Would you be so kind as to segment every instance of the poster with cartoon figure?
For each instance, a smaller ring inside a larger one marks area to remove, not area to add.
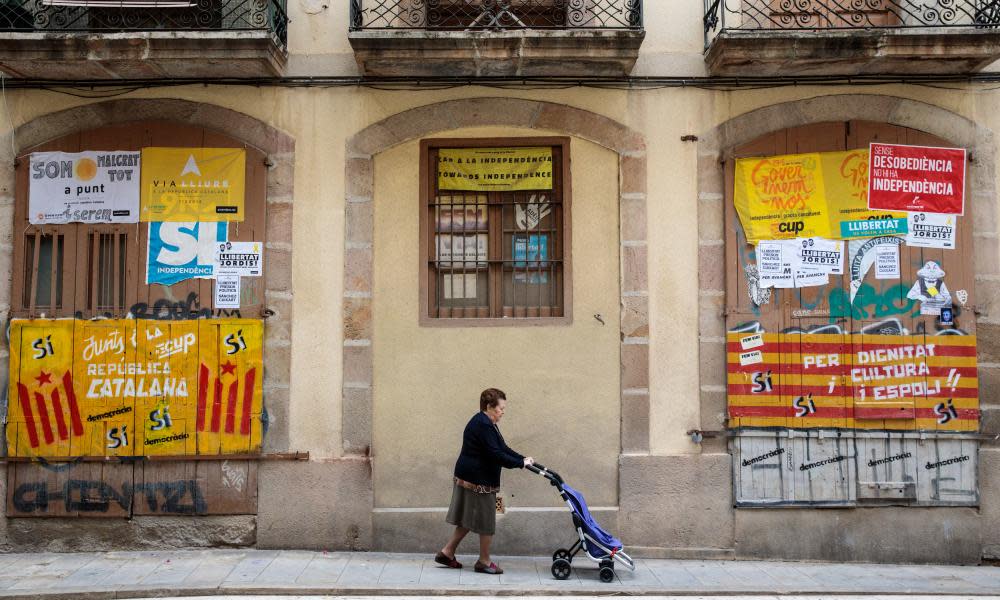
[[[943,280],[946,274],[936,262],[928,261],[917,273],[917,280],[907,294],[907,298],[921,302],[920,314],[925,315],[941,315],[941,308],[952,307],[952,298]]]

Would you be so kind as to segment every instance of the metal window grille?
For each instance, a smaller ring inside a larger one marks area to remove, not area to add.
[[[124,312],[126,308],[126,279],[128,234],[124,231],[115,230],[111,231],[91,230],[87,237],[87,253],[88,257],[87,304],[88,309],[94,312],[109,312],[117,314]]]
[[[704,0],[705,12],[706,48],[716,34],[727,31],[770,30],[797,30],[810,31],[832,29],[868,29],[926,27],[953,27],[992,28],[1000,26],[1000,0]]]
[[[564,316],[564,203],[562,175],[563,147],[553,146],[553,189],[515,192],[443,191],[438,189],[437,170],[438,153],[434,148],[428,153],[431,193],[427,207],[428,315],[433,318],[537,318]],[[500,139],[495,145],[504,146]]]
[[[568,28],[642,29],[642,0],[352,0],[350,6],[351,29],[355,30],[374,29],[427,29],[494,30],[537,28],[563,29]]]
[[[42,0],[41,4],[47,6],[97,7],[110,8],[183,8],[195,6],[196,2],[189,0]]]
[[[6,0],[0,4],[0,31],[172,31],[190,30],[245,31],[269,31],[283,47],[287,41],[286,0]]]

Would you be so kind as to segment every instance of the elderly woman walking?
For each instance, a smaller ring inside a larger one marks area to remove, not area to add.
[[[480,411],[471,418],[464,430],[462,448],[455,467],[453,493],[446,521],[456,527],[447,544],[435,555],[435,562],[451,568],[461,568],[462,564],[455,559],[456,548],[470,531],[477,533],[480,539],[479,558],[474,566],[477,573],[499,574],[504,571],[491,560],[490,547],[495,530],[496,516],[496,495],[499,490],[501,468],[522,468],[533,464],[533,459],[519,454],[506,445],[497,425],[503,416],[506,408],[506,396],[501,390],[490,388],[483,391],[480,397]]]

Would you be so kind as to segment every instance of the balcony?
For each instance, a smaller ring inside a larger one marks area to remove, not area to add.
[[[642,26],[642,0],[351,0],[349,39],[362,74],[373,76],[620,76],[629,74],[636,61],[644,33]]]
[[[966,74],[980,70],[1000,57],[1000,0],[705,0],[705,55],[709,71],[714,75],[776,76],[784,75],[930,74]]]
[[[19,78],[80,80],[215,77],[267,77],[281,75],[286,60],[287,22],[284,0],[5,0],[0,7],[0,70]]]

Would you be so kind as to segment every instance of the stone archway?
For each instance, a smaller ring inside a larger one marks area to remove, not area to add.
[[[699,260],[699,333],[701,429],[717,431],[726,427],[725,272],[724,163],[734,149],[768,133],[814,123],[863,120],[917,129],[969,150],[968,176],[973,190],[967,201],[975,217],[971,224],[975,248],[974,263],[981,419],[981,430],[995,433],[1000,419],[1000,407],[991,404],[1000,393],[1000,248],[998,237],[996,147],[993,132],[944,108],[904,98],[858,94],[825,96],[768,106],[733,118],[701,136],[698,159]],[[984,535],[964,548],[967,557],[978,558],[981,541],[983,556],[995,556],[1000,540],[990,525],[1000,518],[998,506],[992,501],[999,486],[1000,454],[995,441],[984,441],[980,447],[980,509],[973,515],[955,514],[947,526],[981,531]],[[777,521],[767,511],[734,514],[735,542],[738,554],[742,541],[760,539],[764,531],[773,530]],[[860,512],[837,523],[854,532],[873,525],[868,514]],[[809,527],[823,528],[813,510],[783,514],[781,524],[788,526],[790,517],[811,521]],[[907,513],[885,513],[889,518],[878,525],[887,527]],[[918,534],[897,543],[907,547],[920,546]],[[897,560],[926,560],[909,553]],[[724,442],[713,451],[729,454]],[[761,552],[747,542],[745,552]]]
[[[606,117],[584,110],[555,103],[509,98],[476,98],[448,101],[408,110],[371,125],[348,140],[346,151],[345,253],[344,278],[343,447],[346,454],[367,455],[372,443],[373,385],[373,233],[374,155],[396,145],[441,132],[472,126],[505,126],[546,130],[589,140],[619,154],[620,263],[621,401],[621,452],[642,453],[649,452],[649,352],[646,204],[646,146],[642,135]]]
[[[263,444],[263,452],[289,451],[289,417],[291,361],[292,277],[291,271],[293,184],[295,140],[287,134],[266,123],[239,112],[213,105],[177,99],[135,99],[98,102],[40,116],[14,129],[13,136],[20,148],[27,149],[66,135],[105,126],[148,120],[173,121],[216,130],[240,140],[264,152],[268,158],[266,240],[268,267],[265,278],[265,302],[271,313],[267,318],[264,347],[267,357],[264,381],[265,407],[271,419]],[[14,189],[14,168],[0,169],[0,221],[10,228],[13,217]],[[11,273],[12,240],[10,235],[0,238],[0,272]],[[8,277],[0,282],[0,297],[10,297],[10,281]],[[7,350],[3,349],[0,358],[0,372],[6,372],[8,360]],[[9,311],[9,303],[0,314],[6,321]]]
[[[700,137],[698,160],[699,260],[699,333],[701,430],[717,430],[725,428],[726,403],[725,342],[724,178],[723,163],[733,148],[773,131],[819,122],[861,120],[886,123],[921,130],[966,148],[970,153],[968,172],[973,191],[969,200],[975,218],[973,236],[976,245],[975,268],[978,337],[982,342],[979,347],[981,398],[996,398],[1000,388],[990,389],[988,382],[1000,382],[1000,351],[992,340],[1000,339],[1000,245],[997,220],[996,148],[993,133],[970,120],[940,107],[904,98],[858,94],[822,96],[764,107],[730,119]],[[1000,411],[983,407],[983,428],[988,430],[1000,415]]]

